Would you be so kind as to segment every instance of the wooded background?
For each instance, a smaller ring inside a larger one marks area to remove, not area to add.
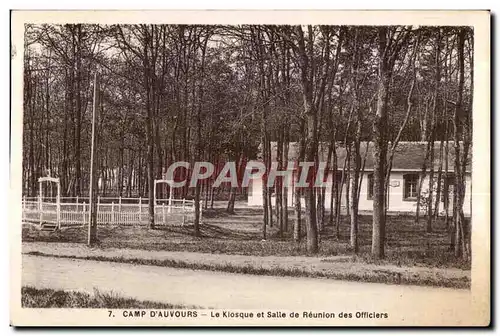
[[[441,174],[454,170],[455,198],[452,222],[456,254],[465,258],[469,255],[466,223],[463,213],[465,171],[472,144],[473,30],[469,27],[354,26],[281,26],[247,25],[236,26],[150,25],[43,24],[25,26],[24,73],[23,194],[33,197],[38,191],[37,177],[49,175],[60,177],[63,196],[87,195],[89,180],[93,77],[97,71],[100,75],[98,118],[98,161],[101,195],[146,196],[152,199],[153,180],[162,177],[168,166],[175,161],[245,162],[256,158],[259,150],[267,167],[276,160],[280,170],[287,161],[288,143],[300,142],[299,161],[317,161],[318,143],[328,144],[329,169],[344,167],[342,179],[347,190],[358,190],[363,163],[360,141],[374,141],[374,202],[372,254],[380,258],[384,257],[386,210],[384,204],[393,155],[399,141],[424,141],[428,143],[421,176],[429,175],[438,196],[427,196],[427,230],[431,231],[441,188]],[[301,227],[305,228],[308,251],[315,253],[318,248],[318,233],[324,225],[338,225],[339,184],[333,183],[334,210],[326,217],[323,203],[325,191],[312,188],[294,191],[305,198],[305,204],[296,203],[296,217],[293,224],[294,240],[300,239]],[[263,238],[269,225],[277,224],[282,231],[288,230],[287,188],[278,184],[275,190],[278,205],[273,209],[269,190],[263,188],[264,203]],[[213,202],[215,190],[209,187],[215,179],[206,179],[193,188],[179,189],[177,197],[204,198],[206,208]],[[347,192],[350,199],[348,209],[351,220],[351,245],[357,251],[357,192]],[[228,211],[234,211],[235,194],[246,192],[223,186],[228,203]],[[345,146],[350,154],[345,162],[336,162],[336,146]],[[436,142],[440,143],[440,166],[436,172],[433,164]],[[270,141],[278,143],[277,157],[271,157]],[[447,167],[450,147],[454,155],[453,167]],[[195,221],[195,231],[200,230],[198,217]]]

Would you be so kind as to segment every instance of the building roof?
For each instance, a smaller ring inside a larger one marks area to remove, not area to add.
[[[413,171],[417,172],[421,170],[425,157],[427,142],[411,142],[401,141],[396,148],[393,160],[392,171]],[[373,166],[374,162],[373,158],[374,146],[373,142],[362,142],[360,146],[360,153],[362,161],[366,156],[365,171],[373,170]],[[288,161],[296,161],[299,153],[299,142],[292,142],[289,144]],[[449,150],[448,159],[448,172],[454,171],[454,146],[453,141],[449,141],[448,146]],[[439,170],[441,144],[438,140],[434,145],[434,166],[435,170]],[[338,167],[342,169],[346,155],[346,148],[342,145],[338,145],[337,149]],[[326,163],[328,156],[328,143],[319,143],[319,160]],[[271,142],[271,154],[272,161],[276,161],[277,146],[277,142]],[[466,167],[467,172],[471,172],[471,153],[472,149],[470,149]],[[444,141],[443,146],[443,171],[445,167],[444,161],[446,144]],[[261,159],[261,151],[258,158]]]

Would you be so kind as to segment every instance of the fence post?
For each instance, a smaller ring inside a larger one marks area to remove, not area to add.
[[[115,220],[114,207],[114,202],[112,202],[111,205],[111,224],[113,225]]]
[[[121,212],[121,205],[122,201],[121,196],[119,196],[119,212]]]
[[[76,199],[76,211],[78,211],[79,197],[77,194]]]
[[[57,228],[60,229],[61,223],[60,224],[61,218],[61,213],[60,204],[57,204],[56,207],[56,216]]]
[[[41,201],[39,201],[39,225],[42,226],[43,220],[42,215],[43,211],[42,210]]]
[[[85,215],[86,209],[86,203],[84,200],[83,205],[83,224],[84,226],[86,222],[87,224],[86,217],[86,213]]]
[[[162,205],[162,210],[163,220],[163,224],[166,225],[166,221],[165,206],[165,202],[163,202]]]
[[[141,224],[142,214],[142,199],[143,198],[139,197],[139,204],[138,202],[139,206],[139,224]]]
[[[185,223],[185,204],[186,200],[187,199],[183,198],[182,205],[182,224],[184,227]]]
[[[60,185],[58,182],[57,187],[57,193],[56,201],[57,221],[57,228],[60,229],[61,227],[61,208],[60,189]]]

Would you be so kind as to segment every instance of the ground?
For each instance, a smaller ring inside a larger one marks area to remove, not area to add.
[[[172,226],[149,229],[143,226],[132,227],[100,226],[98,230],[99,244],[93,249],[86,248],[87,232],[85,228],[73,228],[52,232],[39,230],[29,226],[23,227],[23,253],[48,257],[68,258],[181,268],[249,274],[303,277],[317,277],[342,280],[464,288],[470,287],[470,264],[465,264],[455,258],[448,248],[448,234],[443,222],[436,222],[433,233],[425,233],[424,224],[416,225],[413,218],[408,216],[389,216],[387,226],[387,258],[381,261],[370,258],[371,226],[371,216],[360,216],[360,254],[354,255],[349,247],[349,223],[347,217],[343,217],[340,229],[340,237],[336,239],[333,227],[327,227],[321,234],[320,252],[314,256],[306,254],[304,242],[298,243],[293,242],[289,233],[279,237],[276,227],[270,228],[268,238],[264,241],[261,234],[262,210],[238,204],[234,214],[226,214],[221,202],[214,210],[205,210],[201,230],[201,237],[193,236],[193,226]],[[291,223],[294,214],[290,212]]]
[[[362,311],[388,313],[392,324],[415,325],[416,321],[425,321],[425,325],[467,325],[473,317],[472,293],[469,289],[440,288],[424,286],[394,285],[334,280],[330,279],[266,276],[163,267],[113,262],[23,255],[23,286],[92,292],[95,287],[105,293],[111,291],[117,294],[143,301],[167,302],[174,305],[196,306],[208,309],[222,309],[280,310],[300,312],[330,312],[334,313]],[[308,321],[311,323],[322,322],[333,324],[331,319]],[[385,319],[371,319],[372,323],[383,323]],[[353,324],[367,323],[359,319],[352,319]],[[410,305],[418,309],[401,309]],[[228,323],[224,319],[218,323]]]
[[[104,248],[124,248],[165,251],[183,251],[207,253],[265,256],[302,256],[307,255],[304,242],[296,243],[291,241],[290,232],[283,237],[278,236],[276,227],[270,228],[268,238],[263,242],[261,233],[262,219],[262,209],[245,207],[238,203],[234,214],[228,215],[222,207],[211,210],[205,210],[201,232],[201,237],[195,237],[191,225],[160,227],[152,231],[142,226],[133,227],[101,226],[98,230],[99,247]],[[434,224],[433,233],[426,233],[423,222],[416,226],[413,216],[388,216],[387,229],[386,260],[376,261],[370,257],[371,241],[371,215],[361,215],[359,240],[360,244],[360,253],[354,257],[349,247],[349,219],[344,216],[340,226],[340,236],[337,240],[334,234],[334,228],[328,226],[321,234],[319,255],[324,257],[337,256],[350,256],[354,260],[368,263],[387,264],[401,266],[418,266],[448,268],[470,269],[470,264],[457,259],[449,249],[449,235],[443,221],[438,221]],[[66,229],[56,232],[42,232],[34,228],[23,227],[23,242],[56,242],[85,243],[87,238],[87,230],[83,228]],[[290,212],[290,225],[293,221],[293,212]]]
[[[126,248],[88,248],[85,244],[69,243],[48,243],[33,242],[23,244],[23,255],[50,258],[111,262],[119,264],[146,265],[173,268],[216,271],[232,273],[273,276],[309,277],[394,284],[410,284],[445,287],[468,288],[470,284],[470,271],[453,268],[437,268],[368,263],[348,256],[332,256],[328,257],[310,256],[259,256],[199,253],[200,252],[143,250]]]

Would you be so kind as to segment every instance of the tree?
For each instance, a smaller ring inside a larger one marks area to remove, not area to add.
[[[345,221],[341,208],[346,204],[349,215],[351,247],[357,253],[359,241],[358,206],[369,150],[374,154],[374,201],[372,251],[375,258],[384,258],[386,212],[389,208],[388,193],[393,162],[402,141],[424,141],[425,159],[421,172],[422,208],[426,209],[426,230],[431,231],[443,196],[446,221],[449,207],[449,184],[453,180],[453,220],[449,221],[451,249],[460,258],[468,257],[470,229],[462,210],[470,160],[472,120],[473,49],[472,32],[465,27],[382,27],[243,25],[202,26],[196,25],[103,25],[83,24],[67,25],[29,24],[25,32],[24,76],[23,193],[36,195],[38,177],[49,173],[60,177],[64,196],[86,195],[90,173],[90,142],[92,95],[92,77],[99,66],[101,75],[98,132],[102,140],[98,149],[99,195],[149,198],[148,223],[154,229],[154,179],[162,178],[168,166],[177,161],[210,161],[220,167],[228,160],[235,161],[239,173],[248,160],[262,160],[269,171],[273,160],[282,171],[290,160],[296,161],[294,183],[308,169],[307,187],[293,189],[294,211],[293,232],[288,232],[288,187],[278,178],[273,188],[267,186],[267,174],[263,180],[262,235],[264,239],[291,234],[293,241],[298,242],[305,236],[308,253],[319,251],[321,235],[331,227],[336,240],[342,240],[341,227]],[[206,208],[213,207],[215,199],[227,201],[226,212],[237,213],[236,199],[247,194],[247,190],[224,184],[214,188],[214,178],[205,179],[190,187],[191,169],[177,169],[175,179],[188,181],[184,187],[158,190],[157,198],[175,197],[195,199],[194,235],[199,235],[201,230],[200,203]],[[326,171],[333,171],[332,187],[313,187],[316,170],[326,160]],[[434,166],[436,141],[440,142],[438,171]],[[429,194],[425,195],[424,177],[429,177]],[[330,193],[330,214],[325,210]],[[312,167],[298,164],[305,161],[313,163]]]
[[[372,255],[376,258],[385,258],[385,212],[384,208],[386,191],[385,184],[385,178],[388,140],[386,135],[388,126],[387,103],[389,95],[389,88],[395,62],[403,45],[405,44],[409,36],[410,29],[405,27],[401,28],[387,27],[378,27],[378,84],[376,112],[373,124],[374,150],[374,181],[373,214]]]
[[[468,248],[468,231],[466,225],[463,209],[465,190],[465,173],[471,140],[471,119],[463,105],[463,101],[465,66],[464,56],[465,52],[465,45],[468,32],[468,29],[462,27],[457,30],[457,37],[458,73],[459,78],[458,83],[458,89],[453,120],[454,153],[455,187],[456,198],[454,204],[455,236],[455,256],[468,260],[470,252]],[[461,152],[461,142],[463,147]]]

